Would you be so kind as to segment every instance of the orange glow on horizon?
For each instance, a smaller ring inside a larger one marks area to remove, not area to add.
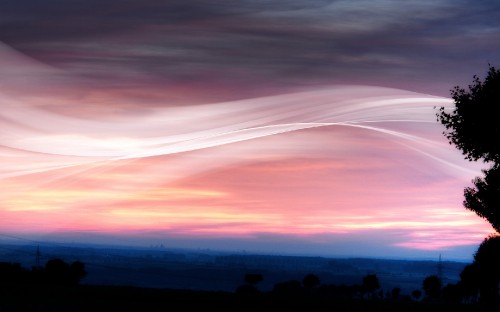
[[[162,187],[155,183],[144,183],[142,188],[136,188],[137,181],[125,179],[128,165],[136,169],[142,167],[136,162],[109,170],[91,170],[79,175],[79,180],[68,179],[73,183],[66,183],[63,179],[21,192],[2,195],[0,217],[10,221],[3,226],[19,229],[29,218],[38,222],[32,222],[30,230],[51,231],[85,231],[120,234],[124,232],[159,231],[189,236],[219,237],[224,235],[235,237],[252,237],[259,233],[305,237],[313,241],[315,236],[354,233],[369,230],[402,230],[410,233],[406,240],[395,245],[403,248],[433,250],[476,243],[481,237],[485,237],[491,230],[483,221],[461,207],[451,207],[445,196],[434,194],[432,200],[436,204],[430,204],[428,199],[415,196],[413,202],[401,201],[398,207],[387,207],[388,202],[395,206],[394,200],[374,202],[375,196],[391,189],[379,181],[368,182],[360,188],[356,181],[337,183],[335,172],[349,170],[349,166],[337,165],[328,160],[314,159],[297,159],[281,161],[257,163],[214,172]],[[468,229],[468,238],[456,233],[456,229]],[[146,177],[152,182],[157,175],[148,170]],[[17,186],[12,183],[11,188],[19,190],[23,180],[19,178]],[[365,192],[367,186],[382,188]],[[147,169],[147,160],[142,160],[143,167]],[[336,206],[335,202],[342,203],[343,208]],[[338,196],[345,193],[350,199]],[[325,174],[324,170],[331,170],[331,174]],[[294,194],[288,190],[298,190]],[[303,182],[297,177],[306,178]]]

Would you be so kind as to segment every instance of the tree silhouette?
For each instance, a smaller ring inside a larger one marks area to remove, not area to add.
[[[438,276],[434,275],[429,275],[431,276],[426,277],[423,281],[422,287],[428,298],[432,300],[439,298],[441,290],[442,284],[442,283]]]
[[[464,154],[466,159],[473,161],[481,160],[491,164],[489,169],[483,171],[485,177],[476,177],[473,181],[474,187],[467,187],[464,191],[464,206],[489,222],[498,233],[500,233],[500,122],[497,110],[500,105],[500,71],[490,65],[486,78],[482,82],[477,76],[473,76],[473,82],[466,90],[457,86],[451,92],[456,107],[450,112],[442,106],[437,114],[438,119],[445,127],[444,136]],[[474,295],[474,282],[478,283],[481,302],[493,307],[498,305],[498,287],[500,276],[498,264],[500,263],[500,245],[498,236],[488,238],[482,243],[474,257],[475,261],[474,266],[466,269],[477,273],[478,279],[474,281],[472,277],[466,277],[463,284],[468,296],[472,299]],[[470,275],[470,272],[464,272],[465,276]]]
[[[69,265],[61,259],[52,259],[48,260],[45,266],[45,272],[46,278],[48,283],[53,284],[62,285],[68,283],[69,275]]]
[[[77,285],[83,277],[85,277],[87,273],[85,270],[85,266],[82,262],[78,261],[73,262],[71,265],[60,259],[52,259],[48,260],[45,266],[44,272],[46,280],[49,284],[62,285]]]
[[[79,284],[80,280],[87,275],[87,273],[85,269],[85,264],[79,261],[74,261],[69,267],[69,283],[75,285]]]
[[[397,287],[393,288],[391,292],[391,296],[393,300],[398,300],[400,296],[401,292],[401,288]]]
[[[495,305],[498,301],[499,296],[498,295],[500,279],[500,236],[496,235],[487,238],[483,241],[474,256],[474,264],[477,268],[476,272],[479,283],[480,299],[483,304],[491,305]]]
[[[462,289],[465,302],[472,303],[476,303],[479,293],[479,287],[480,283],[479,270],[478,266],[475,262],[466,266],[465,266],[463,270],[460,274],[460,282]]]
[[[456,86],[451,92],[455,107],[450,113],[444,106],[440,108],[437,114],[438,121],[446,127],[444,134],[448,139],[450,143],[455,145],[464,154],[465,158],[471,161],[483,160],[484,162],[492,164],[489,170],[483,170],[484,178],[476,177],[473,182],[476,188],[467,187],[464,191],[465,198],[464,206],[489,222],[497,232],[500,232],[500,130],[499,118],[496,112],[500,104],[500,71],[491,66],[483,82],[477,76],[473,76],[473,83],[469,85],[468,90]]]
[[[311,289],[319,285],[320,284],[320,280],[319,277],[314,274],[309,274],[304,277],[302,282],[303,286],[307,289]]]
[[[475,188],[467,187],[464,191],[465,200],[464,201],[464,206],[489,222],[496,231],[500,233],[500,164],[496,164],[488,170],[483,170],[484,178],[476,177],[473,181]]]
[[[455,108],[452,112],[448,112],[446,108],[441,107],[437,115],[438,119],[446,128],[445,135],[451,143],[461,150],[467,159],[476,161],[482,159],[487,162],[500,163],[500,124],[498,121],[497,109],[500,104],[500,71],[490,66],[487,76],[483,82],[475,75],[468,91],[458,86],[457,86],[450,92],[455,104]]]
[[[460,303],[462,300],[463,294],[461,284],[459,283],[455,284],[449,283],[444,287],[442,289],[442,298],[443,298],[445,302],[452,303]]]
[[[414,299],[418,301],[421,297],[422,296],[422,292],[421,291],[417,289],[418,290],[413,290],[411,294],[412,295]]]
[[[26,272],[21,266],[19,263],[0,262],[0,286],[5,285],[10,285],[17,284],[23,282],[23,277],[25,277],[26,273]]]
[[[361,289],[362,295],[368,294],[369,298],[373,299],[377,298],[376,290],[380,289],[380,284],[378,280],[378,278],[376,274],[368,274],[363,277],[363,284],[361,285]],[[383,291],[381,291],[382,295],[378,297],[382,298],[383,296]]]
[[[365,290],[369,292],[373,292],[381,287],[377,276],[375,275],[377,274],[369,274],[363,277],[363,286]]]
[[[263,280],[263,276],[261,274],[249,273],[244,275],[244,281],[246,284],[237,287],[236,292],[237,294],[248,295],[254,295],[259,293],[259,291],[255,285]]]

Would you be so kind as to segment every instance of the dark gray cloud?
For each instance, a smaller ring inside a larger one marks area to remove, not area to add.
[[[37,59],[97,81],[114,81],[118,84],[185,83],[203,83],[222,86],[231,85],[235,88],[251,85],[257,88],[263,85],[294,86],[321,83],[359,83],[392,86],[444,94],[455,84],[470,80],[472,74],[484,72],[489,61],[492,65],[500,64],[500,3],[496,1],[420,1],[402,2],[389,0],[367,1],[279,1],[263,0],[221,1],[185,0],[159,1],[77,0],[23,1],[5,0],[0,3],[0,40]]]

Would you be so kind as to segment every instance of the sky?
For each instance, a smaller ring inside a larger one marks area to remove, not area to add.
[[[442,135],[444,129],[436,120],[437,107],[453,108],[450,89],[471,84],[473,75],[484,77],[489,65],[500,67],[500,3],[496,1],[402,1],[251,0],[229,1],[178,0],[165,1],[69,0],[2,0],[0,8],[0,242],[16,237],[30,240],[139,246],[162,245],[169,247],[242,251],[260,253],[398,258],[469,259],[483,239],[494,230],[490,225],[462,206],[464,188],[489,165],[470,162]]]

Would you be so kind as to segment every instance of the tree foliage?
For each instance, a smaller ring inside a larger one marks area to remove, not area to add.
[[[499,292],[498,294],[500,279],[500,235],[493,235],[488,237],[482,242],[474,256],[474,264],[477,268],[476,273],[479,282],[480,298],[482,302],[493,306],[497,306],[499,297]]]
[[[481,159],[488,162],[500,163],[500,124],[497,111],[500,106],[500,71],[491,66],[486,77],[483,82],[476,76],[473,77],[473,83],[466,89],[457,86],[450,92],[456,107],[450,112],[446,107],[441,107],[437,114],[438,120],[445,126],[446,130],[444,134],[452,144],[462,151],[466,158],[472,161],[476,161]]]
[[[500,115],[497,111],[500,106],[500,71],[491,66],[483,82],[477,76],[473,76],[473,82],[466,90],[457,86],[451,92],[455,107],[451,112],[444,107],[440,108],[437,114],[438,119],[446,128],[444,134],[448,139],[450,143],[455,145],[464,154],[466,159],[473,161],[481,160],[491,164],[490,168],[483,171],[484,177],[476,177],[473,181],[474,187],[467,187],[464,191],[464,206],[489,222],[498,233],[500,233]],[[479,290],[479,298],[482,303],[495,308],[498,304],[498,288],[500,280],[500,236],[494,235],[485,239],[474,256],[474,263],[466,268],[461,274],[462,286],[465,295],[472,299],[476,297]]]
[[[489,170],[483,170],[484,177],[477,177],[473,180],[474,186],[465,188],[464,193],[464,206],[489,222],[497,232],[500,232],[500,115],[497,111],[500,107],[500,70],[490,66],[486,77],[483,82],[477,76],[473,76],[473,83],[466,89],[457,86],[450,91],[456,107],[451,111],[444,107],[440,108],[437,114],[438,120],[447,128],[444,132],[450,143],[455,145],[464,154],[466,159],[473,161],[481,160],[492,164]]]
[[[483,170],[484,177],[476,177],[473,181],[475,187],[469,187],[465,188],[464,193],[465,198],[463,203],[466,208],[474,212],[479,216],[487,220],[493,227],[496,231],[500,233],[500,164],[495,164],[490,170]]]

